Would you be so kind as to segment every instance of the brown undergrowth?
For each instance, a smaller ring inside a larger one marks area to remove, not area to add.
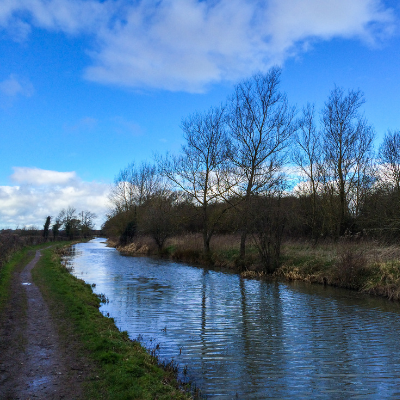
[[[239,243],[240,239],[238,235],[215,235],[211,242],[211,253],[205,257],[203,250],[202,237],[198,234],[188,234],[170,238],[167,242],[164,250],[160,253],[151,238],[147,237],[138,238],[135,242],[123,247],[117,247],[121,254],[133,256],[138,255],[158,255],[178,261],[229,269],[240,273],[245,278],[272,278],[290,280],[297,280],[351,289],[388,298],[392,300],[400,300],[400,246],[391,244],[380,243],[372,240],[360,241],[353,241],[346,239],[335,241],[326,240],[316,244],[310,241],[286,241],[282,247],[281,265],[272,276],[265,274],[262,264],[255,248],[251,246],[251,239],[249,243],[246,258],[241,271],[238,264],[239,256]]]
[[[284,247],[284,259],[282,265],[276,273],[276,276],[289,280],[300,280],[312,283],[317,283],[351,289],[388,298],[392,300],[400,300],[400,247],[396,245],[390,245],[374,241],[352,242],[342,241],[315,245],[304,243],[286,243]]]
[[[11,233],[0,233],[0,271],[5,264],[11,259],[13,255],[24,248],[24,247],[38,245],[47,241],[41,236],[32,236],[34,235],[26,236],[21,236],[17,234]]]
[[[212,238],[210,254],[206,255],[203,250],[203,240],[201,234],[185,234],[168,239],[162,251],[160,252],[154,242],[150,237],[143,236],[139,237],[131,243],[125,246],[119,246],[116,241],[112,239],[108,239],[108,245],[114,247],[123,255],[131,256],[156,255],[178,261],[229,269],[238,271],[240,235],[216,235]],[[248,249],[244,263],[246,271],[262,270],[257,253],[256,249],[250,246]]]

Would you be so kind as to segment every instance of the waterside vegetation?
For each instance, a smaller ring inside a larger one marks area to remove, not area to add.
[[[33,271],[33,277],[50,307],[53,316],[57,322],[61,338],[67,342],[73,340],[77,341],[77,348],[84,353],[89,361],[93,366],[91,374],[85,378],[86,398],[91,399],[189,399],[189,395],[183,391],[176,378],[176,367],[172,364],[161,365],[154,354],[151,354],[136,341],[129,339],[127,332],[120,332],[115,325],[113,319],[103,316],[99,310],[100,298],[94,294],[90,285],[70,274],[66,264],[61,263],[61,256],[67,252],[66,247],[57,246],[56,249],[44,249],[42,257]]]
[[[398,258],[375,258],[370,255],[373,248],[377,254],[396,244],[400,236],[400,131],[388,131],[376,152],[374,148],[375,131],[363,115],[364,94],[359,90],[347,90],[334,86],[320,111],[309,103],[299,110],[290,105],[286,96],[280,89],[280,68],[272,68],[265,74],[257,74],[237,84],[225,103],[201,113],[194,113],[183,119],[181,124],[184,142],[180,154],[156,155],[154,163],[130,164],[117,175],[110,195],[111,207],[102,231],[123,254],[154,253],[196,263],[233,268],[247,276],[255,275],[277,276],[346,287],[397,298],[396,289]],[[196,245],[192,245],[190,237],[196,237]]]
[[[215,235],[211,244],[211,251],[206,257],[202,248],[202,238],[200,234],[188,234],[169,238],[163,252],[159,252],[151,237],[147,236],[138,237],[131,243],[127,245],[121,245],[109,239],[109,245],[117,248],[120,253],[127,256],[161,256],[172,260],[187,262],[212,268],[224,269],[240,273],[243,278],[252,279],[272,279],[292,281],[299,280],[306,282],[340,287],[374,295],[385,297],[391,300],[400,300],[400,246],[393,243],[385,243],[374,240],[365,240],[350,238],[343,238],[337,241],[331,240],[326,240],[318,242],[302,240],[285,240],[281,246],[280,264],[273,274],[267,274],[263,266],[263,261],[254,241],[247,251],[244,268],[240,255],[240,235]]]
[[[34,258],[35,250],[40,249],[47,245],[39,240],[39,244],[27,245],[25,241],[21,241],[16,237],[12,236],[11,240],[7,242],[8,246],[4,245],[4,248],[7,248],[7,252],[2,253],[2,258],[0,261],[0,313],[2,312],[10,297],[11,281],[14,273],[21,272],[24,267]]]

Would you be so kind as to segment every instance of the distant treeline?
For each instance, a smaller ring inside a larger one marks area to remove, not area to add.
[[[189,232],[202,232],[205,254],[209,254],[212,236],[217,233],[240,233],[240,258],[244,259],[249,236],[258,250],[267,272],[272,272],[279,263],[280,245],[283,237],[306,238],[317,241],[323,238],[356,237],[360,236],[390,240],[400,237],[400,131],[387,132],[377,152],[373,148],[375,132],[362,113],[364,97],[361,91],[334,87],[321,110],[316,111],[314,105],[308,104],[300,111],[289,105],[286,95],[279,90],[281,70],[273,67],[267,74],[257,74],[237,85],[225,104],[184,118],[181,125],[185,142],[179,155],[157,155],[154,163],[132,164],[123,169],[116,177],[110,197],[113,207],[103,227],[106,234],[119,240],[120,244],[128,244],[138,235],[150,235],[161,251],[168,237]]]
[[[99,234],[101,231],[94,231],[94,221],[96,215],[88,211],[84,211],[77,213],[75,208],[69,207],[60,211],[53,224],[51,216],[46,217],[42,230],[34,226],[13,229],[6,229],[0,230],[0,271],[4,264],[8,261],[13,254],[24,247],[57,240],[58,241],[86,238]]]
[[[42,235],[31,234],[27,235],[26,234],[22,235],[14,231],[8,230],[2,230],[0,233],[0,271],[5,263],[9,261],[10,257],[16,252],[26,246],[39,244],[45,242],[45,240]]]

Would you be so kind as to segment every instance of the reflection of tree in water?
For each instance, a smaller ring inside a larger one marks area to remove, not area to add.
[[[188,365],[188,378],[196,382],[206,395],[234,398],[237,391],[238,398],[307,398],[320,394],[332,399],[332,393],[340,393],[337,398],[350,397],[352,393],[374,397],[394,397],[399,367],[399,355],[396,332],[400,329],[399,306],[350,292],[299,283],[290,285],[286,284],[242,279],[239,276],[164,262],[162,266],[148,259],[113,257],[114,266],[102,271],[97,264],[88,265],[88,271],[100,271],[102,279],[108,278],[109,283],[93,280],[109,290],[110,304],[105,307],[114,307],[124,327],[134,337],[142,331],[146,341],[153,336],[152,348],[160,343],[160,354],[169,362],[173,356],[182,367]],[[96,263],[94,256],[84,260]]]
[[[207,349],[206,326],[206,322],[207,314],[206,310],[207,300],[207,282],[208,270],[203,269],[201,280],[202,280],[201,293],[201,322],[200,339],[202,344],[201,349],[201,368],[204,374],[207,370],[207,365],[205,361],[205,358],[207,354]]]
[[[259,281],[251,281],[240,278],[239,282],[241,305],[241,336],[240,345],[242,354],[239,358],[242,362],[242,388],[250,384],[253,388],[255,393],[259,390],[265,392],[265,388],[266,384],[271,377],[270,375],[283,375],[283,371],[277,362],[277,358],[284,352],[284,344],[282,340],[282,332],[283,328],[282,319],[282,303],[279,297],[279,286],[271,284],[267,285]]]

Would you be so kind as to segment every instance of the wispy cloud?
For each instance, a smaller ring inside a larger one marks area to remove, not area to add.
[[[84,32],[93,32],[97,26],[107,25],[110,17],[114,14],[120,2],[111,0],[106,1],[86,0],[5,0],[0,3],[0,26],[6,29],[10,29],[12,34],[18,31],[19,27],[24,33],[29,33],[27,26],[33,26],[55,31],[61,31],[70,34],[78,34]]]
[[[11,176],[11,179],[15,182],[20,184],[37,185],[64,185],[76,180],[76,172],[61,172],[41,169],[37,168],[19,167],[14,167],[14,172]]]
[[[24,97],[29,97],[33,95],[34,91],[33,85],[29,81],[18,78],[15,74],[11,74],[8,78],[0,82],[0,92],[4,95],[11,97],[15,97],[19,95],[26,96]]]
[[[18,184],[14,186],[0,186],[0,228],[29,225],[42,226],[47,215],[56,216],[64,208],[72,206],[79,210],[88,210],[97,214],[99,218],[96,220],[97,226],[101,226],[108,208],[108,201],[109,185],[104,183],[82,181],[75,172],[64,172],[44,170],[33,168],[19,167],[14,169],[14,174],[10,177]]]
[[[262,71],[277,63],[283,63],[286,59],[303,51],[317,40],[329,40],[336,37],[357,39],[371,44],[393,33],[394,13],[380,0],[268,0],[261,2],[257,0],[151,0],[131,2],[122,0],[100,2],[93,0],[14,0],[0,6],[0,25],[9,29],[19,23],[75,34],[83,32],[92,34],[97,45],[89,51],[93,61],[83,74],[87,79],[101,83],[138,88],[142,87],[197,92],[205,90],[209,84],[223,80],[235,80],[258,70]],[[20,11],[30,14],[30,19],[18,17]]]
[[[66,124],[64,125],[64,129],[68,132],[73,132],[90,131],[94,129],[97,125],[98,124],[98,120],[92,117],[87,116],[80,119],[76,122],[73,124]]]
[[[120,116],[117,116],[113,118],[112,117],[111,122],[112,122],[114,131],[119,134],[125,134],[127,133],[132,136],[139,136],[143,135],[143,130],[140,126],[140,125],[133,121],[128,120]]]

